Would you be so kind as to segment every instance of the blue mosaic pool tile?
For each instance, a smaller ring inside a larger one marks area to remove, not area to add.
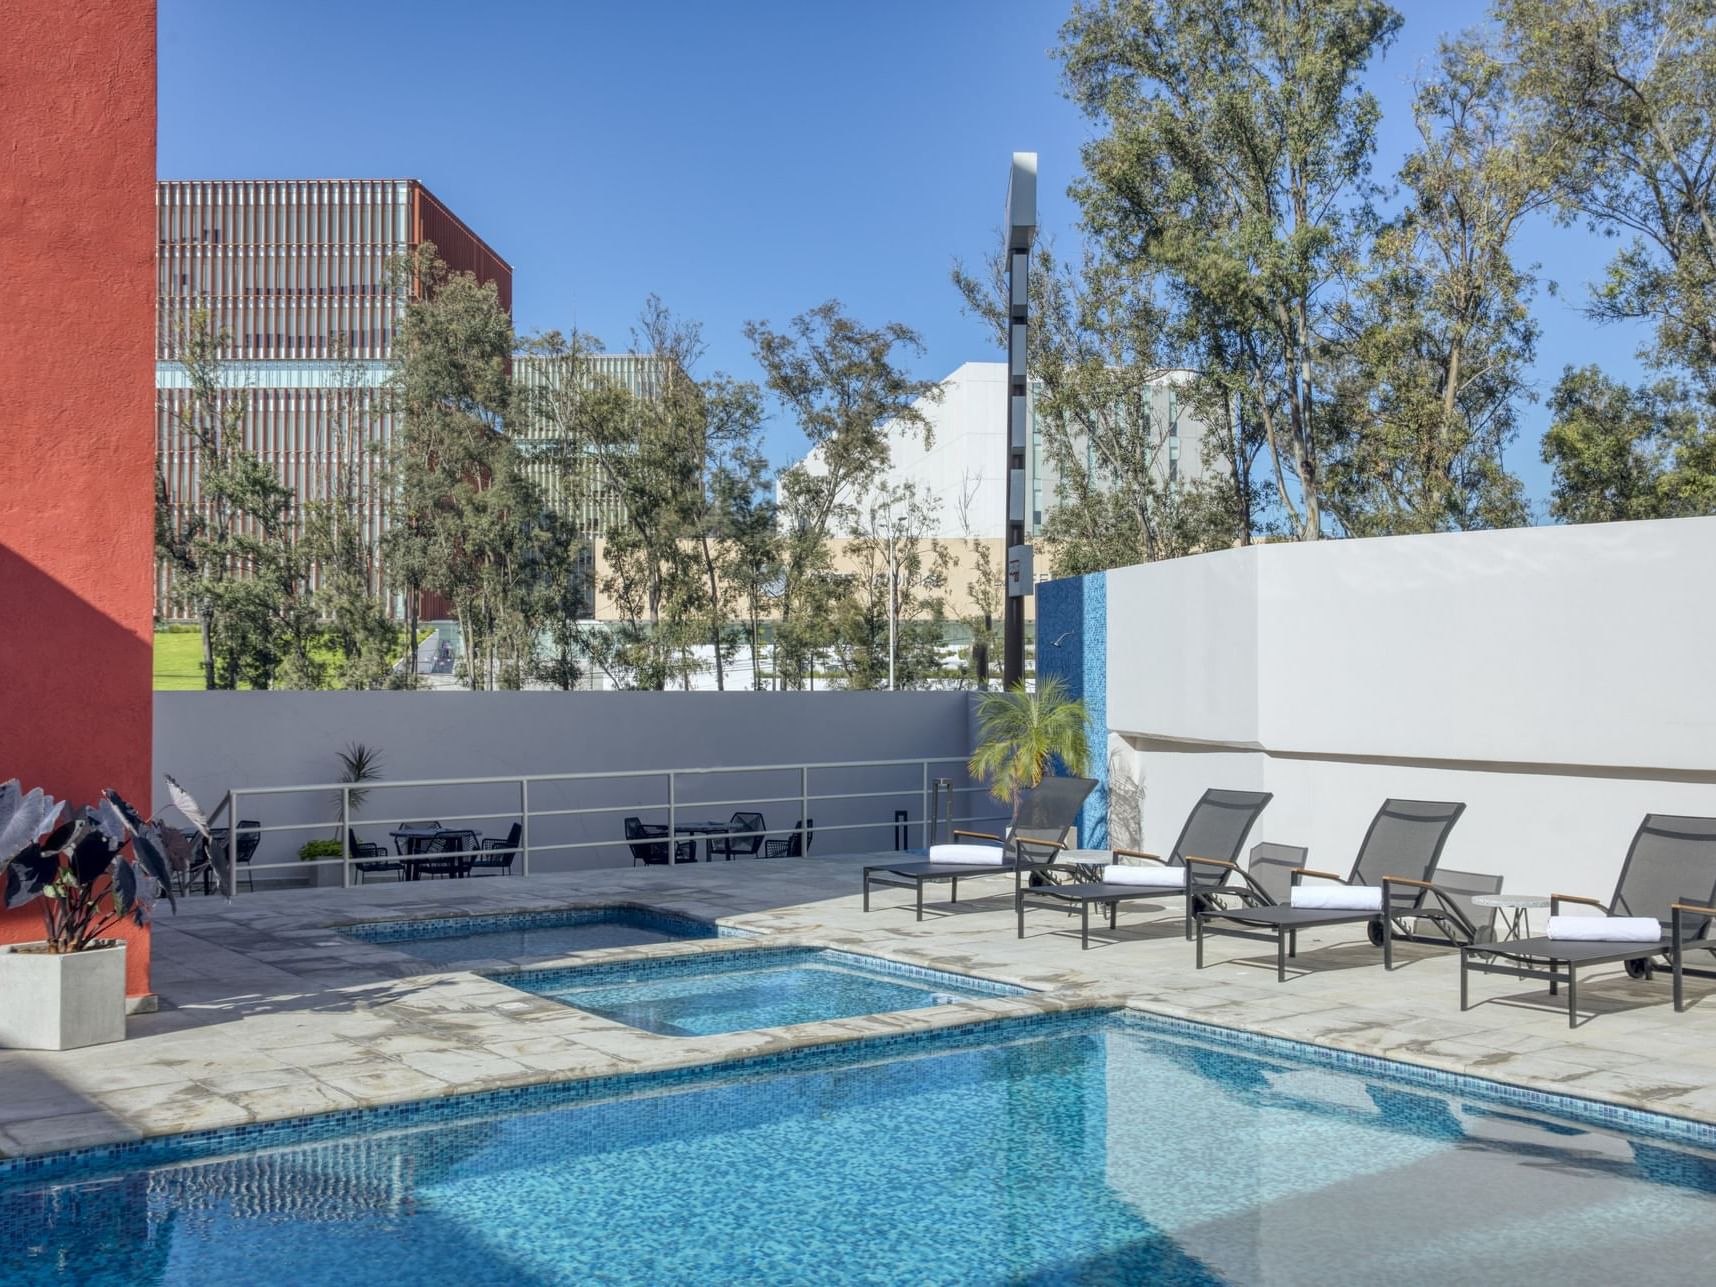
[[[378,944],[419,941],[429,939],[612,923],[688,939],[727,937],[752,938],[753,933],[713,922],[636,903],[608,903],[599,905],[539,911],[495,913],[362,922],[339,927],[338,932],[362,942]]]

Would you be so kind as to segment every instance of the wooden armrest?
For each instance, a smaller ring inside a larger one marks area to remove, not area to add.
[[[1677,902],[1672,905],[1672,911],[1683,911],[1709,915],[1716,915],[1716,907]]]
[[[965,837],[985,839],[1000,843],[1002,838],[995,834],[963,830],[955,830],[951,833],[954,838]]]
[[[1115,848],[1112,852],[1116,858],[1123,856],[1143,859],[1166,865],[1166,860],[1159,855],[1145,851],[1122,848]]]
[[[1186,855],[1184,861],[1188,866],[1194,863],[1235,871],[1239,870],[1237,863],[1231,861],[1211,859],[1192,855]]]
[[[1580,896],[1561,894],[1551,894],[1551,902],[1552,908],[1559,903],[1569,902],[1583,904],[1597,908],[1607,914],[1607,906],[1596,899]]]
[[[1422,880],[1397,876],[1385,876],[1382,882],[1386,884],[1397,884],[1421,888],[1429,890],[1435,888],[1431,882]]]
[[[1313,869],[1300,867],[1291,869],[1290,876],[1314,876],[1339,882],[1346,883],[1346,877],[1334,873]]]

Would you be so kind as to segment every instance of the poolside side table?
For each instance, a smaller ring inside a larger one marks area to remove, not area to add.
[[[1527,914],[1529,910],[1548,908],[1551,902],[1548,896],[1542,895],[1498,893],[1476,895],[1471,899],[1475,906],[1494,908],[1502,912],[1502,925],[1505,932],[1505,938],[1498,936],[1498,941],[1518,941],[1529,936]]]

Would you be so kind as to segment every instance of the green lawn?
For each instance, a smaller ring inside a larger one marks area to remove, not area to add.
[[[201,690],[205,687],[202,665],[200,634],[196,627],[167,627],[156,631],[154,637],[154,687],[155,691]],[[420,630],[420,642],[434,632],[429,629]]]

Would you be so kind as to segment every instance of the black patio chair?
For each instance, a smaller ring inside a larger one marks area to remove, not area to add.
[[[1046,778],[1036,787],[1021,791],[1013,819],[1004,836],[955,829],[953,839],[993,842],[997,850],[993,864],[935,862],[936,845],[931,848],[929,861],[896,862],[863,868],[863,909],[869,912],[871,886],[914,888],[916,896],[916,919],[922,921],[924,885],[948,882],[951,901],[957,903],[958,880],[1002,873],[1014,874],[1019,863],[1035,868],[1051,862],[1057,852],[1068,847],[1067,838],[1076,825],[1084,802],[1097,784],[1093,779],[1071,776]]]
[[[437,835],[426,839],[414,862],[416,878],[462,878],[468,874],[470,859],[479,848],[480,840],[477,832],[470,830],[445,830]]]
[[[259,846],[261,837],[260,820],[240,819],[238,825],[236,860],[239,865],[234,872],[244,876],[247,886],[254,891],[254,879],[249,866]],[[224,827],[210,828],[210,847],[224,855],[227,851],[229,831]],[[213,860],[203,868],[205,894],[209,890],[210,881],[222,860]]]
[[[1644,818],[1634,836],[1608,905],[1587,897],[1553,893],[1549,910],[1554,917],[1568,903],[1594,907],[1605,916],[1656,919],[1660,933],[1656,941],[1586,940],[1546,936],[1461,948],[1461,1009],[1469,1006],[1468,971],[1548,981],[1551,996],[1566,982],[1569,1027],[1577,1026],[1577,974],[1581,967],[1623,962],[1629,977],[1648,980],[1654,972],[1653,958],[1664,957],[1672,972],[1672,999],[1676,1013],[1684,1009],[1683,974],[1712,979],[1716,971],[1686,968],[1683,959],[1688,950],[1716,951],[1716,937],[1712,936],[1712,917],[1716,915],[1716,818],[1650,814]]]
[[[762,856],[770,858],[777,857],[798,857],[807,854],[814,835],[814,819],[801,819],[795,822],[792,833],[785,839],[770,839],[765,841]]]
[[[361,883],[366,883],[370,876],[390,874],[398,881],[404,878],[405,864],[390,856],[387,849],[380,844],[360,841],[353,830],[348,828],[348,849]]]
[[[1477,941],[1478,930],[1455,897],[1432,882],[1447,837],[1465,809],[1464,803],[1386,799],[1371,822],[1350,873],[1346,876],[1302,867],[1292,870],[1290,893],[1308,876],[1350,887],[1377,890],[1374,907],[1321,908],[1280,903],[1236,864],[1192,856],[1187,864],[1195,869],[1204,867],[1237,876],[1238,882],[1200,890],[1194,916],[1197,968],[1204,968],[1204,939],[1209,933],[1275,943],[1278,981],[1286,980],[1286,959],[1295,956],[1298,931],[1349,924],[1365,924],[1371,943],[1382,948],[1385,968],[1393,968],[1392,945],[1394,938],[1419,939],[1421,920],[1441,932],[1437,940],[1459,946]],[[1227,898],[1237,899],[1237,908],[1222,905]]]
[[[663,824],[644,824],[638,817],[630,816],[624,819],[625,836],[632,855],[633,865],[668,865],[670,849],[667,826]],[[672,862],[696,862],[696,840],[671,841]]]
[[[497,874],[510,875],[515,860],[519,852],[522,833],[522,823],[515,820],[504,839],[490,838],[482,840],[480,846],[482,852],[469,860],[468,869],[471,876]]]
[[[1088,948],[1091,907],[1107,908],[1110,929],[1115,928],[1121,902],[1180,898],[1184,903],[1184,933],[1189,941],[1193,936],[1193,915],[1200,887],[1213,889],[1223,883],[1228,872],[1216,866],[1192,868],[1186,864],[1191,855],[1233,863],[1256,821],[1273,796],[1268,792],[1210,789],[1205,791],[1188,815],[1177,840],[1166,858],[1146,851],[1118,848],[1112,851],[1116,865],[1127,867],[1126,876],[1136,872],[1136,882],[1111,879],[1106,871],[1102,880],[1030,885],[1024,883],[1028,874],[1050,874],[1053,862],[1035,867],[1021,863],[1016,870],[1015,905],[1018,937],[1024,937],[1026,908],[1034,906],[1079,910],[1082,948]],[[1133,865],[1122,862],[1126,858],[1138,860]]]
[[[429,846],[430,836],[409,836],[395,838],[395,850],[399,856],[409,856],[432,851]],[[437,820],[421,820],[398,824],[400,830],[438,831],[442,830],[442,823]]]
[[[729,861],[736,857],[756,857],[764,842],[765,825],[763,814],[751,812],[735,812],[729,822],[729,834],[712,836],[707,841],[708,858],[711,862],[718,854]]]

